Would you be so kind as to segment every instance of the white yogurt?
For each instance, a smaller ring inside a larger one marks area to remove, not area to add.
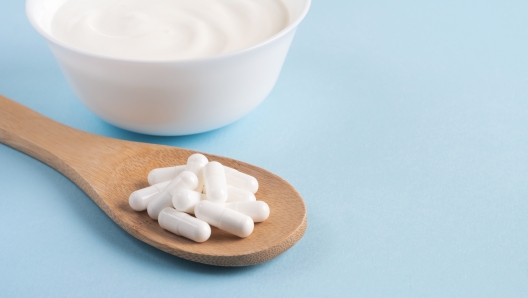
[[[289,12],[281,0],[69,0],[59,8],[52,20],[52,35],[61,41],[76,48],[106,56],[134,59],[157,60],[199,58],[239,50],[262,42],[285,28],[290,22]]]

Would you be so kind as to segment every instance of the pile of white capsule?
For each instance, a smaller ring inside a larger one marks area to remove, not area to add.
[[[203,242],[209,239],[211,232],[209,224],[227,232],[243,238],[249,236],[253,231],[255,222],[261,222],[269,218],[270,208],[265,202],[256,200],[255,194],[258,189],[258,181],[253,177],[214,161],[210,162],[203,154],[193,154],[188,159],[186,165],[154,169],[148,175],[148,181],[151,186],[133,192],[129,198],[129,205],[136,211],[142,211],[147,210],[148,214],[152,219],[157,220],[162,228],[176,234],[198,242]]]

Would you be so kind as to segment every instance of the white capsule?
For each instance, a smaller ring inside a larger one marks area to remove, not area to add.
[[[237,211],[248,216],[252,218],[254,222],[262,222],[266,220],[269,216],[270,212],[270,209],[266,202],[260,201],[246,201],[244,202],[232,202],[223,204],[228,208]]]
[[[198,179],[198,185],[196,189],[195,190],[199,192],[202,192],[203,187],[204,183],[203,170],[204,166],[208,163],[208,159],[203,155],[198,153],[194,154],[193,154],[188,158],[187,163],[185,169],[186,171],[190,171],[197,175]]]
[[[160,212],[158,221],[160,225],[163,229],[167,230],[177,235],[183,236],[196,242],[203,242],[210,238],[211,233],[211,229],[209,225],[205,222],[199,219],[193,217],[185,213],[181,212],[169,207],[170,208],[165,208]]]
[[[209,162],[204,168],[204,180],[206,192],[207,199],[215,203],[222,203],[226,202],[228,196],[227,191],[227,185],[225,176],[224,167],[218,162]]]
[[[154,185],[155,184],[172,180],[185,170],[186,165],[182,165],[180,166],[158,168],[151,170],[148,175],[148,181],[150,185]]]
[[[138,211],[142,211],[146,210],[149,203],[154,197],[154,195],[158,193],[170,183],[170,180],[165,182],[160,183],[141,189],[137,190],[132,193],[129,198],[129,204],[133,210]]]
[[[199,202],[196,206],[194,211],[197,218],[202,220],[222,230],[243,238],[249,236],[252,232],[254,228],[254,221],[248,216],[223,206],[223,204],[216,204],[206,200]]]
[[[179,211],[187,213],[194,214],[194,209],[197,203],[201,201],[206,199],[206,196],[203,194],[192,190],[180,188],[177,188],[172,191],[172,202],[175,209]]]
[[[256,198],[254,194],[247,190],[242,189],[229,185],[227,185],[227,190],[228,196],[226,202],[248,201],[256,201]]]
[[[198,183],[198,179],[194,173],[188,171],[184,171],[175,178],[161,191],[156,195],[148,205],[147,210],[148,213],[151,218],[157,220],[159,214],[164,208],[168,207],[172,207],[172,190],[175,188],[181,188],[192,189],[196,188]]]
[[[225,173],[227,184],[243,189],[247,190],[255,194],[257,191],[259,186],[258,182],[256,178],[247,174],[240,172],[230,167],[224,166]]]

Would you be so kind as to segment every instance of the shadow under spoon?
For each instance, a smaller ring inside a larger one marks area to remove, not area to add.
[[[209,240],[203,243],[197,243],[164,230],[144,212],[135,212],[128,204],[129,195],[134,191],[148,186],[147,179],[148,172],[155,168],[186,164],[187,157],[196,152],[180,148],[119,140],[91,134],[60,124],[5,97],[0,96],[0,142],[27,154],[49,165],[67,177],[82,189],[112,220],[129,233],[138,239],[166,252],[185,259],[202,263],[221,266],[243,266],[261,263],[271,259],[293,246],[304,234],[307,224],[306,206],[300,195],[288,182],[276,175],[258,167],[232,159],[204,153],[211,161],[216,161],[253,176],[259,181],[259,189],[256,195],[258,200],[265,201],[270,207],[271,212],[269,218],[264,222],[256,224],[253,234],[243,239],[214,228]]]

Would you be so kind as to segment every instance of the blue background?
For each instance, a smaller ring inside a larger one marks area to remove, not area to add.
[[[186,261],[160,251],[134,239],[112,222],[79,188],[55,170],[11,148],[0,144],[0,297],[69,296],[239,296],[476,297],[528,297],[528,2],[524,1],[383,1],[315,0],[309,14],[300,27],[276,87],[262,105],[240,121],[216,131],[184,137],[154,137],[124,131],[99,120],[75,99],[44,41],[27,22],[22,0],[0,0],[0,93],[51,118],[78,129],[115,138],[184,147],[238,159],[268,169],[289,181],[301,194],[307,203],[309,224],[305,236],[292,249],[264,264],[242,268],[219,268]]]

